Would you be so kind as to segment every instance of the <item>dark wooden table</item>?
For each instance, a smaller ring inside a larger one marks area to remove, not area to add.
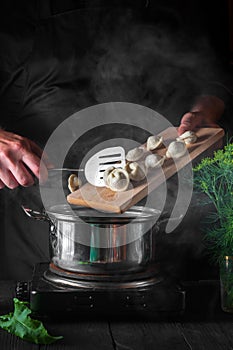
[[[96,349],[105,350],[145,350],[171,350],[175,349],[182,350],[190,349],[195,350],[228,350],[233,349],[233,315],[222,312],[220,306],[219,286],[218,281],[203,281],[201,282],[190,282],[183,284],[186,291],[187,298],[186,303],[186,309],[183,315],[178,316],[174,319],[160,319],[152,321],[148,320],[119,319],[117,320],[113,317],[102,320],[81,320],[78,316],[71,320],[60,319],[44,320],[44,324],[51,335],[63,335],[64,338],[51,345],[35,345],[22,340],[0,329],[0,350],[34,350],[38,349],[65,350],[77,349],[88,350]]]

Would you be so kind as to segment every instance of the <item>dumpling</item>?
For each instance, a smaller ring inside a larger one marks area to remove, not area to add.
[[[167,150],[166,155],[167,158],[173,158],[175,159],[179,158],[185,154],[186,150],[187,150],[184,142],[182,141],[174,141],[170,143]]]
[[[135,162],[131,162],[126,164],[125,169],[128,173],[131,180],[136,181],[140,181],[144,179],[146,175],[147,171],[145,165],[142,163]]]
[[[113,170],[109,172],[109,173],[105,179],[105,183],[107,187],[108,187],[113,191],[121,192],[126,190],[128,188],[130,181],[129,175],[125,169],[119,168],[114,168]]]
[[[132,162],[139,160],[144,154],[144,152],[142,148],[137,147],[135,148],[130,150],[126,155],[126,160]]]
[[[147,151],[151,151],[157,149],[159,147],[160,147],[163,142],[163,138],[162,136],[154,135],[149,137],[148,136],[147,143]]]
[[[156,168],[162,166],[164,162],[165,159],[166,158],[157,154],[151,154],[147,156],[145,160],[145,167],[148,168]]]
[[[107,183],[107,179],[109,174],[115,169],[117,169],[113,166],[108,167],[104,172],[103,175],[103,179],[106,186],[109,187]]]
[[[73,174],[71,174],[68,179],[68,190],[69,188],[70,192],[72,192],[76,191],[78,188],[82,186],[82,182],[81,181],[78,177],[77,175]]]
[[[187,131],[185,132],[176,139],[178,141],[184,141],[185,143],[186,144],[190,144],[195,143],[197,139],[197,135],[192,131]]]

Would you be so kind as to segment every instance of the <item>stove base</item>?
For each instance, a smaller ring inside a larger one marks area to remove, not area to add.
[[[39,263],[35,268],[30,290],[30,307],[34,315],[39,316],[45,316],[64,315],[88,318],[92,316],[99,317],[120,316],[133,316],[134,318],[153,318],[170,317],[180,315],[184,312],[185,304],[185,292],[176,284],[168,279],[160,279],[159,283],[157,278],[155,278],[155,283],[143,284],[133,288],[124,288],[124,284],[118,289],[98,289],[94,288],[89,289],[81,288],[72,288],[51,282],[44,278],[44,274],[48,270],[49,264],[45,263]]]

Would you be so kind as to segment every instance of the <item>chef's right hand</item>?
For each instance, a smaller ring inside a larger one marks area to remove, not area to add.
[[[20,185],[26,187],[33,185],[35,179],[33,174],[42,182],[46,181],[48,174],[47,170],[48,160],[46,159],[41,161],[43,151],[32,141],[26,138],[16,134],[0,129],[0,190],[6,186],[12,190]]]

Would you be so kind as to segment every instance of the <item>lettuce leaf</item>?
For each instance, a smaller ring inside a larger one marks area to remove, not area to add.
[[[49,335],[47,331],[41,321],[35,320],[30,317],[31,311],[27,306],[28,302],[23,302],[14,297],[14,312],[4,315],[0,316],[0,327],[17,336],[24,340],[38,344],[50,344],[58,340],[63,338],[61,335],[56,337]]]

